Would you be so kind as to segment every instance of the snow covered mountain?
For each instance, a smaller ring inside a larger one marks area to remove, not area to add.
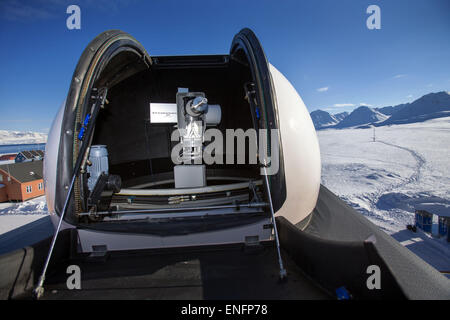
[[[4,130],[0,130],[0,145],[19,144],[28,144],[41,143],[45,143],[47,139],[47,133],[30,132],[32,131],[26,132],[12,131]]]
[[[349,115],[349,113],[345,111],[346,112],[342,112],[340,113],[334,114],[334,117],[339,121],[341,121]]]
[[[316,110],[310,113],[312,119],[315,127],[318,131],[319,129],[332,128],[344,128],[362,125],[370,124],[372,123],[386,120],[389,117],[385,115],[366,106],[361,106],[353,111],[352,113],[344,112],[339,113],[333,115],[325,111],[321,110]]]
[[[390,118],[380,124],[381,125],[399,124],[421,122],[430,119],[448,116],[450,115],[450,93],[445,91],[434,93],[432,93],[425,95],[411,103],[394,107],[395,109]],[[401,106],[401,108],[397,107]]]
[[[310,113],[313,122],[316,129],[319,129],[332,126],[338,123],[339,121],[337,118],[325,111],[321,110],[316,110]]]
[[[408,105],[406,104],[399,104],[401,105],[393,106],[388,106],[380,108],[374,108],[374,110],[375,110],[386,115],[392,115],[392,114],[406,106]]]
[[[389,117],[369,107],[365,106],[360,106],[351,113],[336,125],[335,128],[345,128],[369,124],[386,120]]]
[[[401,104],[394,106],[388,106],[380,108],[370,108],[366,106],[361,106],[349,114],[345,112],[332,115],[325,111],[319,110],[311,112],[311,117],[314,123],[316,129],[335,128],[339,129],[352,127],[365,128],[370,125],[381,126],[395,124],[400,124],[422,122],[431,119],[450,116],[450,92],[446,91],[440,91],[442,92],[430,93],[410,103]]]

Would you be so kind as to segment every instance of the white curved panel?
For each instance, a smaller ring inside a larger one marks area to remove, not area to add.
[[[44,185],[45,191],[48,210],[51,213],[55,213],[54,209],[54,205],[56,188],[57,166],[57,161],[58,157],[61,133],[61,129],[62,123],[65,107],[65,100],[61,106],[53,122],[50,130],[48,136],[45,148],[44,166],[43,170],[44,180]]]
[[[292,223],[298,223],[309,215],[313,210],[316,204],[320,187],[321,169],[320,149],[315,129],[307,109],[301,98],[295,89],[287,79],[274,67],[270,65],[270,71],[275,90],[278,108],[278,112],[280,131],[282,142],[287,194],[286,200],[283,205],[276,213],[277,216],[283,216]]]

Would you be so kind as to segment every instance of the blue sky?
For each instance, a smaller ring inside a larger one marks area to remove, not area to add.
[[[295,86],[310,111],[320,108],[332,112],[349,111],[362,104],[379,107],[412,101],[427,93],[450,89],[450,0],[386,1],[373,0],[293,1],[151,1],[85,0],[81,1],[51,0],[20,1],[2,0],[0,4],[0,38],[2,45],[0,52],[0,130],[28,130],[46,132],[66,95],[75,66],[86,45],[98,34],[107,29],[123,29],[141,42],[151,55],[214,54],[228,52],[234,34],[244,27],[250,27],[258,36],[269,59]],[[66,7],[75,3],[81,7],[81,30],[67,30],[66,25]],[[366,8],[373,3],[381,8],[381,30],[369,30],[366,26]]]

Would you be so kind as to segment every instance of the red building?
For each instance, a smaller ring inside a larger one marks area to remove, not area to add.
[[[17,155],[18,154],[5,154],[0,156],[0,161],[8,161],[15,160],[15,159]]]
[[[32,161],[30,162],[14,163],[2,165],[0,167],[0,202],[9,201],[23,201],[40,196],[44,194],[43,167],[43,161]]]

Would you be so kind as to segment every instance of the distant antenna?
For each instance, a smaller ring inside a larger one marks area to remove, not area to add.
[[[375,131],[375,125],[373,128],[373,142],[377,141],[376,140]]]

